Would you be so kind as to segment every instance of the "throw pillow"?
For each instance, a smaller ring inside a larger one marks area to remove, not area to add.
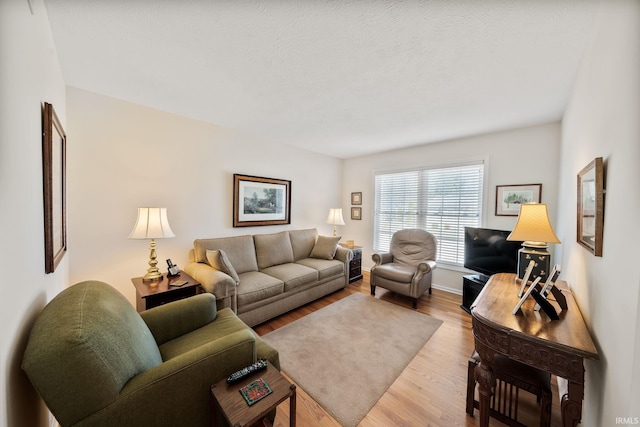
[[[239,277],[234,268],[230,262],[224,251],[220,250],[207,250],[206,255],[208,263],[214,268],[227,274],[232,277],[235,282],[239,284]]]
[[[338,243],[341,237],[333,237],[319,236],[312,251],[310,255],[311,258],[326,259],[330,260],[334,258],[337,249]]]

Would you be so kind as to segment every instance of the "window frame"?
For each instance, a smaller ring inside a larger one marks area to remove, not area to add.
[[[372,225],[372,244],[374,252],[386,252],[389,248],[378,247],[380,242],[378,238],[380,233],[378,229],[379,220],[378,205],[378,196],[379,190],[377,186],[377,177],[383,175],[417,172],[424,175],[426,171],[443,170],[451,168],[462,168],[470,166],[479,166],[483,168],[478,181],[480,187],[479,196],[481,200],[478,207],[478,211],[477,224],[471,226],[483,227],[487,203],[487,179],[489,166],[489,162],[487,158],[483,157],[445,163],[437,163],[410,167],[379,170],[373,171],[373,192]],[[430,230],[428,226],[418,226],[418,227],[434,233],[438,240],[438,257],[437,261],[440,266],[456,270],[463,270],[463,260],[456,262],[449,260],[444,260],[440,258],[441,249],[440,240],[440,230]],[[464,228],[458,234],[457,242],[458,252],[464,249]],[[415,215],[418,217],[422,216],[425,223],[428,216],[425,212]],[[424,199],[425,194],[418,194],[417,199]],[[402,227],[397,229],[408,228],[409,227]],[[460,254],[456,258],[460,260]],[[460,218],[459,214],[456,218]]]

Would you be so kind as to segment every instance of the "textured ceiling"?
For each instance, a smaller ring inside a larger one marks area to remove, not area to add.
[[[343,158],[557,120],[561,119],[591,29],[597,0],[553,0],[323,1],[89,0],[44,0],[66,84],[229,128],[258,141],[275,141]]]

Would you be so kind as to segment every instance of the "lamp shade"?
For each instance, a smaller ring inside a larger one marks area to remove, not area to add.
[[[175,235],[172,231],[168,222],[166,208],[148,207],[140,207],[138,210],[138,215],[134,227],[129,236],[130,239],[150,239],[175,237]]]
[[[327,224],[336,225],[345,225],[345,224],[342,213],[342,209],[340,208],[331,208],[328,216],[326,222]]]
[[[542,247],[547,247],[546,243],[561,243],[554,231],[550,223],[546,204],[522,204],[520,208],[519,216],[516,225],[513,230],[507,238],[507,240],[524,241],[523,246]]]

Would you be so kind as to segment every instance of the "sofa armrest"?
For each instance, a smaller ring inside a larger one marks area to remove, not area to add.
[[[353,256],[353,254],[351,250],[347,248],[340,246],[338,246],[335,253],[334,258],[335,259],[339,260],[347,264],[352,260]]]
[[[235,301],[236,299],[236,287],[238,283],[229,275],[205,263],[191,262],[185,266],[184,271],[200,283],[202,287],[205,291],[213,294],[219,299],[232,297],[233,303],[233,310],[236,311]]]
[[[212,294],[200,294],[193,297],[176,301],[141,312],[140,315],[149,328],[155,339],[158,346],[162,344],[199,328],[215,320],[217,315],[216,300]]]
[[[375,263],[376,266],[379,265],[393,262],[393,257],[391,253],[373,253],[372,255],[372,259]]]

